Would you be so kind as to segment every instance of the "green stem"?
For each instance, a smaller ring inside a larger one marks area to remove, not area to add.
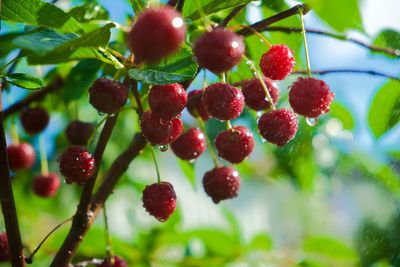
[[[223,72],[221,74],[221,80],[223,83],[227,83],[226,74],[227,73]]]
[[[106,204],[104,204],[103,209],[103,217],[105,226],[105,230],[107,246],[106,250],[107,252],[107,256],[110,260],[113,265],[114,257],[114,253],[113,249],[112,240],[109,227],[108,217],[107,213]]]
[[[300,14],[302,32],[304,46],[305,52],[307,72],[308,76],[311,77],[311,68],[310,64],[308,47],[307,42],[305,26],[304,21],[303,9],[301,6],[299,9],[299,16]]]
[[[199,117],[197,120],[199,125],[205,136],[208,148],[209,148],[209,152],[211,156],[215,166],[216,167],[220,166],[219,165],[218,158],[215,152],[208,135],[207,132],[205,125],[203,120]]]
[[[199,0],[196,0],[194,1],[198,12],[199,12],[201,19],[202,19],[205,26],[208,32],[212,30],[211,23],[207,17],[203,9]]]
[[[226,122],[226,126],[227,130],[232,129],[232,125],[230,120],[227,120]]]
[[[47,176],[49,173],[48,163],[47,158],[47,154],[46,150],[45,141],[43,135],[39,138],[40,157],[41,165],[41,171],[42,175]]]
[[[159,184],[161,181],[161,177],[158,164],[154,150],[154,147],[152,146],[150,146],[151,153],[152,155],[156,170],[157,176],[157,180]]]

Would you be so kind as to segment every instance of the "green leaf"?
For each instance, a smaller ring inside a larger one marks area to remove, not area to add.
[[[69,13],[74,19],[80,22],[87,22],[93,20],[106,20],[109,18],[109,14],[107,10],[102,6],[98,4],[93,2],[94,3],[86,3],[80,6],[77,6],[70,10]]]
[[[310,253],[314,253],[320,256],[325,256],[337,259],[357,259],[357,255],[355,251],[350,247],[348,245],[330,237],[322,236],[313,236],[315,237],[310,237],[304,241],[304,251]]]
[[[193,57],[191,50],[188,46],[185,46],[180,52],[165,61],[167,62],[156,65],[150,65],[140,69],[133,69],[129,70],[129,76],[132,78],[145,83],[152,84],[167,84],[181,82],[188,80],[194,77],[197,71],[198,67],[197,63],[194,62]]]
[[[373,43],[375,45],[379,47],[382,47],[391,48],[395,50],[400,50],[400,33],[397,31],[390,29],[385,29],[381,31],[380,31],[376,37]],[[385,53],[382,54],[389,56],[387,57],[394,57],[389,55]]]
[[[310,5],[313,10],[319,17],[336,30],[340,32],[350,29],[355,29],[363,31],[363,27],[361,15],[359,7],[359,0],[337,0],[333,1],[321,0],[307,0],[306,3]]]
[[[72,69],[68,75],[65,80],[66,82],[63,89],[64,91],[64,99],[67,103],[72,100],[79,99],[88,89],[94,81],[101,66],[101,62],[96,60],[91,59],[87,59],[81,61]]]
[[[33,90],[39,89],[45,86],[45,84],[41,79],[22,73],[14,73],[4,77],[5,80],[9,83],[22,88]]]
[[[255,0],[232,0],[228,1],[224,0],[202,0],[201,3],[202,8],[205,13],[205,14],[209,15],[220,11],[238,6],[244,4],[254,1]],[[196,3],[199,0],[195,0],[193,1],[186,1],[182,11],[182,13],[185,18],[189,18],[193,20],[199,19],[200,17]]]
[[[254,236],[252,240],[249,245],[249,249],[254,250],[263,250],[268,251],[272,249],[272,244],[273,246],[272,240],[270,236],[265,234],[259,234],[255,236]]]
[[[145,7],[145,2],[142,0],[130,0],[132,8],[133,9],[135,14],[137,14],[141,12]]]
[[[331,116],[340,120],[344,129],[349,130],[350,130],[354,129],[355,123],[354,119],[350,111],[344,106],[338,102],[337,103],[336,101],[331,104],[329,113],[330,115]]]
[[[391,80],[378,90],[371,103],[369,112],[368,117],[368,122],[373,134],[377,138],[379,138],[387,132],[398,124],[400,120],[400,83],[396,81]]]
[[[81,25],[71,16],[52,4],[39,0],[3,0],[1,8],[1,16],[3,20],[13,21],[36,26],[42,26],[54,28],[67,32],[81,32],[82,30]]]
[[[0,44],[1,42],[0,49],[0,58],[2,58],[6,56],[12,51],[17,48],[15,44],[13,43],[16,38],[24,34],[24,32],[12,32],[0,36]]]
[[[182,160],[178,158],[177,157],[178,163],[182,171],[185,175],[190,184],[193,186],[194,189],[196,181],[195,170],[195,166],[194,164],[187,161]]]

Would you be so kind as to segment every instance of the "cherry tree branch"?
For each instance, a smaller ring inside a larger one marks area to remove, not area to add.
[[[400,81],[400,77],[398,77],[388,74],[373,70],[352,69],[328,69],[324,70],[313,70],[312,73],[318,75],[324,75],[338,73],[344,73],[353,74],[355,73],[382,77],[391,79],[396,81]],[[305,74],[308,72],[305,70],[299,70],[292,72],[292,74]]]
[[[243,5],[236,6],[228,15],[220,24],[219,22],[219,26],[223,27],[227,26],[230,21],[244,8],[245,8],[247,4],[243,4]]]

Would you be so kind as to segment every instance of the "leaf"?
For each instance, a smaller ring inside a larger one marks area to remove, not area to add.
[[[185,175],[190,184],[193,186],[194,189],[196,181],[195,170],[195,166],[194,164],[187,161],[182,160],[178,158],[177,157],[178,163],[182,171]]]
[[[400,83],[396,81],[391,80],[380,88],[374,97],[370,106],[368,117],[368,122],[372,132],[375,137],[379,138],[387,132],[398,124],[400,120]]]
[[[355,126],[355,122],[353,117],[350,111],[344,106],[338,102],[337,103],[336,101],[331,104],[329,113],[330,115],[331,116],[340,120],[344,129],[348,130],[352,130]]]
[[[400,50],[400,33],[397,31],[390,29],[385,29],[381,31],[377,34],[377,35],[373,42],[373,44],[379,47],[384,47],[391,48],[395,50]],[[383,53],[383,54],[388,56],[389,57],[393,57],[393,56]]]
[[[93,20],[106,20],[109,18],[109,14],[107,10],[102,6],[94,2],[92,3],[86,3],[82,5],[74,7],[74,8],[70,10],[68,14],[70,15],[79,22],[87,22]]]
[[[13,21],[36,26],[44,26],[62,30],[66,32],[81,32],[82,30],[81,25],[71,16],[52,4],[39,0],[3,0],[1,8],[1,16],[3,20]]]
[[[310,5],[310,6],[320,18],[336,30],[340,32],[343,32],[349,29],[355,29],[363,31],[362,19],[359,7],[359,0],[337,0],[333,1],[321,0],[307,0],[306,3]]]
[[[224,0],[202,0],[201,3],[202,8],[205,13],[205,14],[209,15],[220,11],[238,6],[244,4],[254,1],[255,0],[232,0],[228,1]],[[185,18],[189,18],[193,20],[199,19],[200,18],[200,14],[199,14],[196,2],[197,0],[193,1],[186,1],[182,11],[182,13]]]
[[[330,237],[322,236],[313,236],[315,237],[310,237],[304,241],[304,251],[310,253],[314,253],[320,256],[325,256],[337,259],[357,259],[357,255],[355,251],[344,243]]]
[[[248,246],[251,251],[256,250],[263,250],[268,251],[272,249],[272,244],[273,246],[272,240],[270,236],[266,234],[257,234],[259,235],[255,235],[252,240]]]
[[[6,56],[13,50],[17,48],[13,43],[16,38],[24,34],[24,32],[12,32],[0,36],[0,44],[1,42],[0,49],[0,58],[2,58]]]
[[[150,84],[167,84],[181,82],[188,80],[194,77],[197,71],[198,67],[197,63],[194,62],[191,50],[187,45],[181,51],[172,57],[166,60],[166,64],[162,63],[158,65],[150,65],[140,69],[132,69],[128,72],[130,77],[139,81]]]
[[[137,14],[141,12],[145,7],[145,4],[143,0],[130,0],[132,8],[133,9],[135,14]]]
[[[67,102],[80,98],[84,92],[86,92],[96,78],[101,65],[99,61],[91,59],[87,59],[81,61],[72,69],[68,75],[65,80],[66,81],[63,89],[64,91],[64,100]]]
[[[45,84],[41,79],[22,73],[14,73],[4,77],[7,82],[14,85],[25,89],[34,90],[39,89],[45,86]]]

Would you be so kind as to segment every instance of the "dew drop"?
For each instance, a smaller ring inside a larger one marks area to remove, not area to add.
[[[263,138],[261,138],[262,143],[267,143],[267,140]]]
[[[158,149],[162,152],[166,152],[168,150],[169,146],[167,145],[162,145],[158,146]]]
[[[189,162],[190,164],[194,164],[196,161],[196,159],[190,159]]]
[[[311,126],[309,127],[314,127],[316,126],[318,122],[318,118],[306,118],[306,121],[307,125]]]

